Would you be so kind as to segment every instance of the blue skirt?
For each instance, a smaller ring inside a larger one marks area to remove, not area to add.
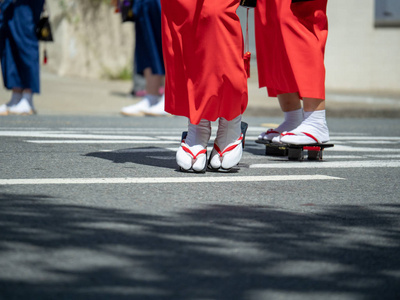
[[[4,85],[7,89],[19,88],[30,89],[35,93],[40,93],[39,57],[39,52],[38,41],[35,34],[36,24],[38,23],[43,7],[44,0],[3,0],[0,5],[0,53],[1,63]]]
[[[165,73],[162,50],[161,25],[161,9],[160,0],[140,0],[134,2],[133,10],[135,17],[136,44],[135,55],[136,73],[143,74],[144,69],[151,67],[153,74],[164,75]]]

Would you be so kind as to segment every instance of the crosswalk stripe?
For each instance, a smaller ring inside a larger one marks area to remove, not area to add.
[[[26,140],[24,141],[29,143],[44,144],[172,144],[175,142],[170,141],[148,140]]]
[[[75,134],[62,132],[52,131],[45,131],[41,132],[33,131],[0,131],[0,136],[7,137],[18,137],[41,138],[52,138],[63,139],[61,138],[70,139],[82,139],[115,140],[156,140],[155,138],[146,136],[119,135],[110,135],[88,134],[83,133]]]
[[[80,184],[154,184],[177,183],[219,183],[242,182],[256,182],[279,181],[297,181],[320,180],[342,180],[345,178],[321,175],[285,175],[283,176],[237,176],[203,177],[197,176],[175,177],[166,178],[166,177],[129,178],[54,178],[32,179],[0,179],[0,185],[45,185]]]
[[[274,168],[283,169],[296,169],[335,168],[396,168],[400,167],[400,160],[382,160],[374,161],[367,160],[363,161],[308,161],[302,162],[292,161],[286,161],[283,163],[257,164],[250,165],[250,168],[255,168],[270,169]]]

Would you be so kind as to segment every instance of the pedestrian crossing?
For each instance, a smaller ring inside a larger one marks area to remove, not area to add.
[[[357,133],[340,134],[331,133],[331,141],[335,147],[324,150],[324,162],[296,162],[288,161],[286,157],[273,157],[264,155],[264,146],[255,143],[259,133],[266,129],[262,127],[250,126],[247,132],[245,149],[242,160],[251,169],[296,168],[303,169],[311,166],[321,168],[398,168],[400,164],[400,136],[370,136]],[[50,144],[59,145],[66,144],[84,145],[97,144],[100,152],[137,153],[145,153],[154,159],[175,160],[175,155],[156,155],[167,151],[173,153],[178,150],[182,128],[163,128],[161,133],[160,128],[76,128],[9,128],[0,130],[0,139],[15,138],[22,139],[22,143],[37,144]],[[207,150],[212,151],[212,139]],[[215,127],[212,132],[217,132]],[[126,145],[132,146],[126,149]],[[120,149],[123,144],[124,149]]]

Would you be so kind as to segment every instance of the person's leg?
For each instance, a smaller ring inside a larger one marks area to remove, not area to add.
[[[277,97],[281,108],[283,112],[287,112],[294,111],[300,109],[301,109],[301,101],[299,96],[298,93],[286,93],[282,94],[279,94]]]
[[[316,111],[325,110],[325,101],[324,99],[308,98],[304,98],[303,101],[304,112],[311,112]]]
[[[12,95],[10,101],[6,105],[10,107],[18,104],[22,98],[23,94],[23,89],[21,88],[13,88],[12,91]]]
[[[259,135],[258,139],[271,141],[274,138],[279,136],[282,132],[287,131],[293,130],[295,128],[300,125],[303,120],[303,110],[301,105],[301,101],[298,93],[285,93],[277,95],[278,100],[281,108],[284,114],[284,121],[277,127],[273,129],[269,129],[265,132],[264,132]]]
[[[146,112],[147,115],[157,116],[161,116],[168,115],[165,111],[165,98],[163,94],[160,98],[160,89],[163,83],[164,75],[157,74],[153,74],[152,70],[151,68],[147,68],[144,73],[146,80],[146,89],[147,93],[145,98],[149,98],[151,104],[149,108]]]
[[[164,69],[161,45],[162,41],[161,36],[161,9],[159,0],[139,1],[134,2],[133,10],[136,17],[135,26],[135,38],[136,38],[134,59],[137,72],[144,75],[146,83],[146,94],[140,102],[136,104],[122,108],[121,113],[125,115],[146,115],[151,107],[157,104],[160,100],[159,90],[162,84],[163,74],[165,73]]]
[[[150,68],[146,68],[143,73],[146,81],[146,87],[147,93],[142,99],[142,100],[135,104],[127,106],[122,108],[121,114],[129,116],[142,116],[150,112],[150,108],[155,105],[161,100],[160,96],[158,92],[161,85],[163,76],[161,75],[153,74],[152,69]]]
[[[146,88],[147,94],[153,95],[154,96],[159,97],[159,90],[162,84],[163,79],[163,75],[155,74],[154,75],[151,68],[146,68],[144,71],[144,75],[146,82]]]

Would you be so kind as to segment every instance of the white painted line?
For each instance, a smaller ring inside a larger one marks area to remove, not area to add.
[[[176,158],[175,154],[174,156],[147,156],[147,158],[155,159],[160,160],[175,160]]]
[[[332,161],[305,161],[301,162],[293,161],[286,161],[281,163],[261,164],[256,164],[250,165],[250,168],[264,168],[268,169],[272,168],[287,169],[298,169],[333,168],[331,169],[338,168],[396,168],[400,167],[400,160],[381,160],[379,161]]]
[[[112,152],[118,154],[139,153],[160,153],[166,152],[164,153],[170,152],[166,149],[168,148],[129,148],[131,149],[112,150],[99,150],[99,152]],[[177,147],[176,151],[178,149]]]
[[[366,157],[361,155],[360,156],[352,155],[332,155],[328,153],[324,153],[323,157],[326,159],[328,158],[331,159],[362,159]],[[285,157],[286,159],[287,161],[287,157]],[[370,157],[369,155],[368,157]]]
[[[355,144],[372,145],[370,144],[377,145],[395,145],[400,143],[400,139],[399,141],[385,141],[381,140],[373,141],[371,144],[371,141],[367,141],[363,140],[365,141],[351,141],[351,144]]]
[[[330,143],[334,143],[337,140],[346,140],[350,141],[359,140],[371,141],[371,145],[372,144],[376,141],[383,141],[387,140],[396,141],[400,141],[400,137],[396,137],[390,136],[392,137],[378,136],[360,136],[362,137],[356,136],[335,136],[331,139]]]
[[[369,135],[365,133],[353,132],[352,133],[346,132],[347,133],[339,132],[331,132],[330,130],[330,135],[332,139],[337,136],[366,136],[364,137],[369,136]]]
[[[256,182],[279,181],[296,181],[319,180],[343,180],[343,178],[321,175],[286,175],[282,176],[232,176],[210,177],[191,176],[185,177],[172,177],[168,178],[164,177],[132,178],[54,178],[32,179],[0,179],[0,185],[46,185],[69,184],[154,184],[177,183],[217,183],[240,182]]]
[[[102,150],[99,150],[99,152],[113,152],[118,154],[119,153],[153,153],[166,152],[164,153],[171,151],[175,152],[179,149],[177,148],[140,148],[138,149],[134,148],[130,148],[132,149],[113,150],[106,149]]]
[[[336,145],[332,148],[328,148],[323,151],[328,151],[347,152],[400,152],[400,149],[388,148],[374,147],[376,148],[360,147],[356,147],[340,145]]]
[[[74,139],[88,139],[123,140],[155,140],[155,138],[144,136],[120,135],[105,135],[83,134],[76,134],[66,133],[62,131],[56,132],[58,131],[48,131],[50,132],[45,131],[41,132],[35,131],[0,131],[0,136],[9,137],[30,137],[30,138],[34,137],[41,138],[55,138],[59,139],[63,138]]]
[[[364,155],[364,157],[373,158],[387,158],[391,159],[396,158],[400,158],[400,154],[394,154],[378,155],[373,155],[368,154]]]
[[[140,141],[134,140],[26,140],[23,142],[42,144],[97,144],[95,143],[102,144],[170,144],[173,142],[169,141],[165,141],[147,140],[138,140]]]
[[[156,139],[161,140],[169,140],[179,142],[181,141],[181,135],[178,136],[178,135],[174,136],[155,136]]]
[[[133,127],[129,128],[97,128],[99,127],[93,128],[60,128],[60,130],[64,130],[66,131],[70,130],[89,131],[110,132],[148,132],[158,134],[162,131],[163,132],[181,132],[187,130],[187,127],[184,126],[180,128],[174,127],[176,128],[137,128]]]

